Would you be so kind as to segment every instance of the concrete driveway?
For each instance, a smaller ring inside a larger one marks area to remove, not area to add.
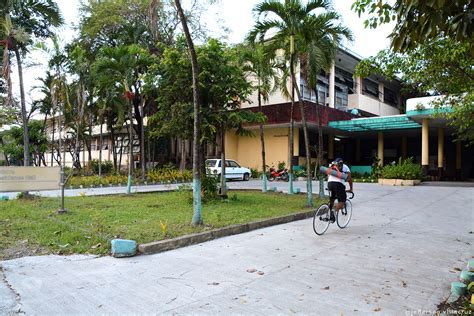
[[[316,236],[312,230],[312,220],[305,220],[258,230],[160,254],[123,259],[107,257],[77,256],[62,257],[58,256],[28,257],[0,262],[2,270],[0,285],[0,315],[19,311],[28,314],[262,314],[363,315],[367,314],[404,315],[411,311],[417,312],[435,310],[438,303],[449,294],[450,282],[457,280],[459,273],[455,268],[463,268],[473,255],[474,205],[473,201],[474,189],[450,187],[383,187],[376,184],[355,184],[356,197],[353,201],[353,218],[348,228],[341,230],[332,224],[325,236]]]

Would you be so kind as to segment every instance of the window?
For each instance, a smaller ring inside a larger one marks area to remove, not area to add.
[[[386,103],[388,104],[396,107],[397,105],[397,98],[396,93],[392,90],[388,88],[384,87],[384,103]]]
[[[226,160],[227,166],[228,167],[235,168],[239,168],[240,166],[234,161],[232,161],[228,160],[227,162]]]
[[[378,88],[378,84],[370,80],[364,79],[363,82],[363,92],[366,94],[377,97],[378,99],[379,93]]]
[[[216,166],[216,160],[207,160],[206,162],[206,166],[212,168]]]

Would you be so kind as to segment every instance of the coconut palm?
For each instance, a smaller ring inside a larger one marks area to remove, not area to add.
[[[295,76],[295,69],[297,58],[297,48],[295,44],[305,41],[307,22],[312,15],[313,11],[320,8],[325,8],[329,6],[329,2],[324,0],[311,0],[305,5],[299,0],[286,0],[283,2],[276,0],[267,0],[255,6],[254,11],[259,18],[263,16],[263,21],[257,21],[254,27],[250,32],[248,36],[249,40],[254,42],[258,39],[262,43],[265,39],[269,32],[274,31],[271,39],[266,43],[276,50],[282,50],[289,65],[291,88],[290,99],[291,97],[289,148],[289,188],[288,193],[293,195],[293,151],[294,147],[293,116],[295,98],[294,94],[296,81]],[[305,138],[307,137],[307,131],[305,125],[306,121],[302,118]],[[312,197],[308,190],[308,207],[312,204]],[[307,164],[310,163],[310,153],[307,151]],[[286,85],[286,81],[282,84]],[[302,111],[304,116],[304,108]],[[310,180],[310,173],[308,176]]]
[[[259,43],[250,43],[249,47],[245,48],[243,55],[244,69],[246,72],[254,82],[254,87],[257,91],[258,97],[258,107],[260,112],[262,112],[262,100],[268,102],[270,93],[274,92],[279,87],[279,75],[278,68],[280,65],[274,54],[275,52],[267,49],[266,45]],[[267,192],[266,167],[266,158],[263,123],[260,123],[260,136],[262,155],[262,191]]]
[[[336,30],[330,31],[327,26],[335,26],[327,22],[328,18],[331,22],[336,15],[331,11],[330,2],[325,0],[310,0],[305,4],[300,0],[285,0],[283,3],[276,0],[267,0],[256,6],[254,10],[258,17],[264,16],[264,21],[258,21],[248,36],[250,40],[254,41],[258,39],[263,42],[270,31],[275,31],[268,43],[272,47],[276,50],[283,50],[286,60],[289,61],[289,71],[291,86],[290,146],[290,152],[289,171],[290,175],[289,194],[293,192],[292,180],[293,164],[292,160],[294,139],[293,134],[293,119],[292,119],[296,93],[299,101],[304,135],[306,158],[307,188],[307,205],[312,207],[311,162],[311,156],[309,143],[309,136],[304,108],[304,103],[301,97],[299,89],[299,84],[296,79],[295,68],[301,56],[308,52],[313,42],[317,41],[320,37],[327,33],[334,35]],[[324,13],[315,14],[314,10],[322,10]],[[342,27],[339,31],[349,31]]]
[[[323,154],[323,137],[319,101],[318,84],[318,76],[323,69],[327,73],[334,62],[337,51],[340,46],[343,39],[352,40],[352,35],[348,28],[335,23],[339,20],[339,15],[334,12],[327,12],[314,17],[311,22],[315,31],[312,35],[304,50],[300,55],[301,65],[301,73],[308,87],[314,91],[316,96],[316,114],[318,123],[318,138],[317,161],[317,166],[321,166]],[[319,197],[324,198],[324,185],[322,175],[319,175]]]
[[[39,39],[49,37],[52,33],[52,27],[60,26],[63,22],[57,4],[51,0],[5,0],[0,6],[0,16],[3,29],[1,35],[4,52],[3,55],[3,75],[6,80],[8,91],[7,95],[9,100],[6,101],[11,104],[12,87],[10,83],[10,56],[9,52],[13,52],[17,62],[19,81],[21,112],[23,128],[24,148],[24,165],[28,166],[30,162],[29,152],[28,123],[23,78],[22,59],[23,55],[27,53],[29,47],[32,43],[32,37]]]

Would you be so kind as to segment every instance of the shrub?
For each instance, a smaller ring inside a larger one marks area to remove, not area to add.
[[[299,170],[296,170],[292,173],[294,173],[294,177],[306,177],[306,170],[302,169],[297,169]]]
[[[186,170],[182,172],[177,169],[176,167],[167,165],[160,168],[148,171],[147,176],[148,180],[152,182],[170,182],[183,181],[181,182],[191,181],[193,177],[192,170]]]
[[[207,202],[218,199],[220,186],[219,187],[220,181],[220,177],[212,176],[213,175],[202,174],[201,185],[202,200],[204,203]]]
[[[255,179],[259,179],[262,175],[262,172],[259,171],[253,168],[251,168],[251,177]]]
[[[102,161],[101,166],[101,170],[102,174],[109,174],[112,172],[113,168],[113,163],[110,161]],[[93,159],[91,162],[91,167],[94,174],[98,174],[99,172],[99,160],[97,159]]]
[[[371,169],[372,169],[371,174],[372,178],[376,179],[380,178],[383,167],[378,163],[380,163],[380,159],[376,157],[375,157],[372,164]]]
[[[286,168],[286,163],[283,161],[279,161],[278,164],[278,170],[282,170]]]
[[[387,179],[393,179],[414,180],[419,180],[423,179],[423,171],[421,166],[417,164],[413,163],[412,158],[409,158],[404,160],[400,158],[397,164],[394,162],[390,164],[383,167],[381,171],[381,177]]]

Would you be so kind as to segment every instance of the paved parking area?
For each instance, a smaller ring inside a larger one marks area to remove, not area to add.
[[[77,255],[65,257],[56,256],[28,257],[0,262],[0,315],[19,311],[29,314],[207,314],[290,314],[343,315],[361,314],[402,315],[409,311],[434,310],[439,302],[448,295],[450,282],[455,281],[459,273],[455,268],[462,268],[474,254],[474,213],[473,188],[443,187],[388,187],[375,184],[355,184],[356,197],[353,201],[353,218],[348,228],[341,230],[333,224],[324,236],[315,236],[310,219],[258,230],[160,254],[123,259]],[[240,182],[231,182],[230,187],[245,185]],[[249,186],[259,184],[250,181]],[[288,185],[281,183],[283,189]]]

